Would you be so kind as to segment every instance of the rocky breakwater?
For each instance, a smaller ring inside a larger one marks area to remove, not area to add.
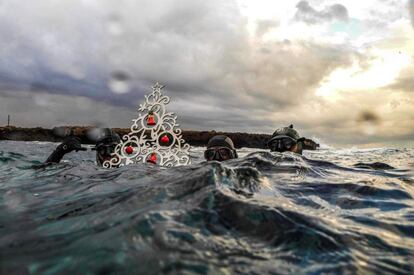
[[[88,133],[95,127],[83,126],[77,126],[69,127],[65,126],[61,127],[56,127],[52,129],[36,128],[22,128],[11,126],[6,127],[0,127],[0,140],[33,141],[41,141],[60,142],[68,135],[72,134],[80,138],[82,143],[87,144],[94,144],[94,141],[90,139]],[[233,141],[236,148],[244,147],[265,149],[267,140],[271,137],[266,134],[244,133],[234,133],[210,131],[183,131],[182,135],[186,142],[192,146],[205,146],[210,138],[220,134],[229,136]],[[304,149],[311,150],[315,150],[320,145],[315,142],[307,138]],[[112,129],[121,136],[129,133],[130,129],[128,128],[114,128]]]

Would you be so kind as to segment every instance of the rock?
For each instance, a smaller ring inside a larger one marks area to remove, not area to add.
[[[94,127],[74,126],[59,126],[52,129],[34,128],[2,127],[0,127],[0,140],[36,141],[41,141],[60,142],[71,133],[80,138],[83,144],[94,144],[94,141],[88,138],[87,132]],[[232,139],[236,148],[245,147],[267,149],[266,146],[268,140],[271,136],[266,134],[246,133],[233,133],[210,131],[183,131],[182,135],[185,141],[192,146],[206,146],[209,139],[216,135],[227,135]],[[122,137],[122,136],[130,132],[130,128],[114,128],[112,129]],[[305,140],[308,141],[307,150],[315,150],[319,145],[309,139]]]
[[[315,150],[320,147],[320,145],[314,141],[310,139],[304,138],[303,145],[303,150]]]
[[[354,167],[361,168],[369,169],[380,170],[395,169],[395,168],[385,163],[379,162],[375,162],[373,163],[358,163],[354,165]]]

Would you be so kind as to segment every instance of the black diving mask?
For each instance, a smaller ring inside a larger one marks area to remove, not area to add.
[[[95,147],[94,150],[96,150],[98,155],[103,156],[109,156],[113,153],[114,153],[117,143],[111,143],[109,144],[100,144]]]
[[[278,138],[274,138],[268,142],[268,148],[272,151],[282,152],[289,151],[297,144],[297,141],[294,139],[290,137],[286,136]]]
[[[212,147],[214,148],[210,148],[205,151],[204,154],[205,159],[209,161],[214,160],[226,160],[230,159],[235,158],[233,150],[229,148],[225,147]]]

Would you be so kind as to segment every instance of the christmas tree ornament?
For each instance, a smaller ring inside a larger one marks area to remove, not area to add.
[[[153,112],[154,111],[150,111],[147,116],[147,124],[148,126],[152,126],[156,125],[155,118]]]
[[[129,146],[127,148],[126,146],[125,152],[129,155],[131,155],[132,154],[134,150],[133,147]]]
[[[190,164],[190,159],[189,155],[190,145],[186,143],[182,136],[182,131],[176,122],[177,117],[174,113],[166,111],[166,105],[170,102],[170,98],[160,93],[164,87],[157,82],[152,88],[152,93],[145,96],[145,102],[138,107],[139,116],[132,120],[131,131],[122,137],[121,142],[116,147],[111,159],[104,162],[103,167],[109,168],[123,166],[135,163],[151,163],[165,167],[170,167]]]
[[[162,144],[167,145],[170,141],[170,140],[168,136],[169,135],[164,135],[160,138],[162,139],[160,140]]]
[[[147,162],[155,164],[157,164],[157,155],[155,153],[151,153],[149,157],[147,158]]]

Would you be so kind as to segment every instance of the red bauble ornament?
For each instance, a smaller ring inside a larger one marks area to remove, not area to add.
[[[129,146],[125,148],[125,152],[130,155],[130,153],[131,155],[134,151],[133,147]]]
[[[163,135],[165,136],[162,136],[160,140],[162,142],[160,143],[167,144],[171,141],[170,140],[169,137],[167,135]]]
[[[147,163],[148,162],[155,164],[157,163],[157,157],[155,153],[150,154],[152,155],[147,159]]]

